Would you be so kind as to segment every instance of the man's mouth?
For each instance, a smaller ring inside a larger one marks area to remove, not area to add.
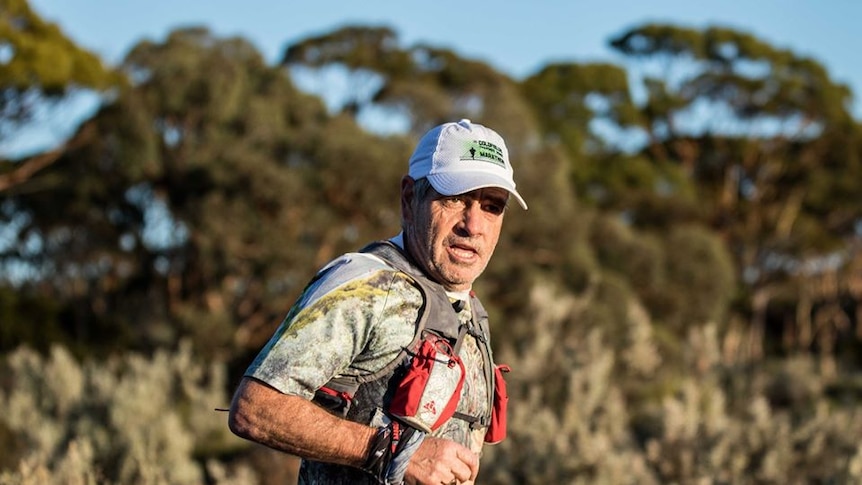
[[[478,257],[478,251],[471,246],[462,244],[450,244],[449,247],[450,254],[461,260],[472,260]]]

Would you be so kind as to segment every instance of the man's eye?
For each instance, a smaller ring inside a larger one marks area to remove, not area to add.
[[[505,205],[498,204],[494,203],[488,203],[484,205],[486,211],[496,215],[499,215],[503,213],[505,209]]]
[[[458,196],[451,196],[443,199],[444,204],[451,207],[455,207],[463,204],[463,198],[462,198]]]

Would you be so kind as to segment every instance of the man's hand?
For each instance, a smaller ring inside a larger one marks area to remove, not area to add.
[[[455,483],[460,484],[468,484],[473,482],[478,474],[479,464],[478,456],[466,447],[452,441],[428,436],[413,456],[408,466],[405,476],[405,483],[412,485],[438,485]]]

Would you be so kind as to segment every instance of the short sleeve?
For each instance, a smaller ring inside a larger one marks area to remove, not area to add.
[[[336,375],[360,375],[374,372],[392,361],[401,349],[412,341],[422,301],[421,294],[404,274],[390,269],[372,268],[357,275],[348,268],[339,267],[325,275],[319,286],[328,288],[325,292],[312,292],[314,298],[301,298],[248,369],[246,375],[262,381],[284,393],[311,399],[316,391]]]

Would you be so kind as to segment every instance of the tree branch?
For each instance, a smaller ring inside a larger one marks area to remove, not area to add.
[[[19,166],[11,172],[0,175],[0,193],[25,182],[40,171],[56,162],[65,153],[69,151],[80,147],[92,140],[95,134],[95,126],[91,124],[86,124],[69,140],[61,146],[53,150],[34,156],[19,163]]]

